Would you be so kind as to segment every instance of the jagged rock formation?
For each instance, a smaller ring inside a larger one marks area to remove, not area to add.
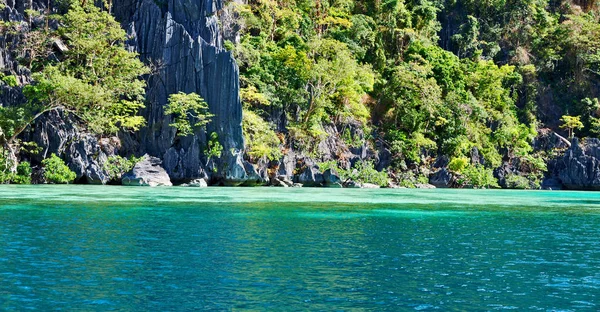
[[[129,186],[148,186],[152,187],[161,186],[172,186],[169,176],[166,171],[162,167],[162,161],[158,158],[145,155],[141,161],[137,163],[131,171],[123,175],[122,180],[122,185]]]
[[[117,0],[112,4],[115,17],[122,22],[131,37],[130,46],[156,71],[148,78],[147,106],[142,113],[148,123],[147,127],[141,130],[138,137],[124,141],[125,148],[137,153],[147,153],[165,160],[164,165],[173,180],[182,181],[203,178],[208,174],[213,182],[236,185],[246,182],[249,179],[242,156],[244,147],[241,124],[242,110],[239,95],[239,84],[238,67],[230,52],[223,49],[222,44],[223,40],[219,25],[218,13],[223,7],[223,0],[171,0],[162,2],[150,0]],[[169,95],[180,91],[188,93],[193,92],[200,94],[208,104],[210,112],[215,115],[205,131],[198,131],[195,136],[180,138],[169,124],[171,120],[170,116],[165,116],[163,108]],[[206,135],[216,131],[224,148],[222,157],[216,164],[216,172],[204,170],[203,150],[206,145]]]
[[[154,71],[148,78],[147,105],[141,114],[147,119],[147,126],[137,134],[123,134],[121,153],[141,155],[146,153],[164,160],[164,166],[172,180],[181,182],[210,178],[212,182],[230,185],[238,185],[257,179],[258,171],[247,173],[249,166],[243,159],[244,144],[241,125],[242,111],[239,95],[239,78],[237,65],[231,54],[223,49],[223,33],[220,29],[219,13],[223,8],[223,0],[171,0],[165,1],[143,0],[114,0],[112,11],[128,32],[131,39],[128,43]],[[78,174],[78,180],[84,182],[105,183],[100,167],[107,154],[97,159],[99,146],[91,147],[98,142],[55,116],[51,118],[42,118],[37,122],[28,136],[40,145],[45,154],[54,152],[62,156]],[[172,117],[165,116],[163,108],[169,95],[180,91],[188,93],[194,92],[200,94],[208,104],[214,118],[205,131],[198,131],[194,136],[178,137],[174,128],[169,126]],[[30,72],[16,62],[17,56],[13,48],[19,40],[19,34],[0,36],[0,68],[15,74],[21,83],[26,83],[30,78]],[[21,32],[26,33],[29,29],[24,17],[24,10],[30,8],[30,2],[8,0],[5,9],[0,12],[4,21],[21,22]],[[216,132],[223,147],[222,158],[212,160],[211,170],[204,170],[209,161],[204,155],[208,134]],[[1,86],[0,99],[3,105],[21,105],[25,100],[20,89]],[[32,0],[32,8],[46,11],[48,2],[44,0]],[[225,24],[226,36],[233,39],[237,36],[235,25]],[[228,16],[229,23],[235,22],[233,16]],[[54,8],[54,1],[50,1],[50,7]]]
[[[587,139],[581,144],[577,138],[574,138],[571,143],[571,147],[566,151],[564,156],[558,163],[558,176],[563,185],[568,189],[579,190],[600,190],[600,140],[595,138]]]

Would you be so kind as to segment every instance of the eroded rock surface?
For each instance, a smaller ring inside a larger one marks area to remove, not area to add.
[[[575,190],[600,190],[600,140],[595,138],[587,139],[580,143],[578,139],[574,138],[571,142],[571,147],[565,153],[561,162],[559,161],[558,176],[565,188]]]
[[[242,110],[239,94],[239,74],[237,65],[231,54],[222,47],[223,40],[217,12],[223,8],[223,0],[173,0],[162,2],[150,0],[115,0],[113,6],[116,18],[123,23],[131,38],[129,45],[155,70],[148,80],[147,105],[142,113],[149,123],[134,140],[123,140],[140,144],[126,147],[137,153],[146,153],[165,160],[165,168],[171,177],[176,180],[204,178],[205,172],[210,175],[212,181],[219,181],[227,185],[237,185],[245,183],[249,179],[255,179],[253,172],[248,176],[242,158],[244,145],[241,126]],[[193,136],[183,138],[177,137],[174,129],[168,125],[172,122],[171,116],[164,116],[164,109],[169,95],[180,91],[187,93],[194,92],[202,96],[208,104],[210,112],[215,115],[205,131],[199,131]],[[223,147],[223,155],[216,165],[217,171],[204,170],[203,166],[206,162],[203,150],[206,145],[207,137],[211,132],[216,132]]]
[[[158,158],[147,155],[145,155],[141,161],[137,163],[131,171],[123,175],[122,180],[122,184],[126,186],[149,186],[153,187],[160,186],[172,186],[169,176],[162,166],[162,161]]]

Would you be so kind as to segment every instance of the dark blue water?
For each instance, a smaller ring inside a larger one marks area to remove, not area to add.
[[[0,311],[95,310],[159,311],[184,310],[339,310],[408,311],[417,310],[468,311],[513,309],[519,311],[600,311],[600,193],[437,190],[429,191],[391,190],[276,189],[272,188],[236,189],[133,188],[68,186],[1,186],[0,191]]]

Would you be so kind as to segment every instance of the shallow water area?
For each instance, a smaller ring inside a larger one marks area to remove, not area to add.
[[[420,310],[460,311],[467,310],[600,311],[600,192],[535,192],[492,190],[402,190],[243,188],[135,188],[104,186],[0,186],[0,311],[41,310],[126,310],[141,311],[188,310],[375,310],[403,311]]]

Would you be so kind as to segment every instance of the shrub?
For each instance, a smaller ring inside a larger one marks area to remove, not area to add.
[[[64,162],[63,160],[54,154],[52,154],[50,158],[45,159],[41,162],[44,168],[44,176],[47,182],[57,184],[67,184],[71,182],[76,178],[76,174],[72,171],[69,168]]]
[[[17,167],[17,171],[16,175],[13,176],[12,182],[16,184],[31,184],[31,178],[32,170],[31,166],[29,162],[20,162]]]
[[[363,161],[355,163],[355,169],[350,169],[350,174],[349,172],[348,177],[354,181],[362,183],[368,183],[377,185],[382,186],[388,186],[388,175],[385,171],[380,172],[375,169],[373,163],[369,161]]]
[[[281,158],[282,154],[280,147],[280,140],[275,132],[271,129],[270,125],[254,112],[245,109],[243,113],[243,127],[247,148],[247,154],[253,159],[260,159],[267,158],[270,160],[275,160]]]
[[[133,156],[129,158],[118,156],[110,156],[104,166],[104,170],[106,170],[108,174],[111,181],[115,181],[121,179],[122,175],[127,172],[133,169],[133,168],[143,157],[137,158]]]
[[[207,149],[204,152],[206,157],[209,159],[213,157],[218,158],[220,158],[222,154],[223,148],[219,141],[218,135],[215,131],[210,134],[210,138],[207,145]]]
[[[508,188],[513,189],[530,189],[531,187],[529,179],[523,176],[521,176],[517,174],[511,174],[506,177],[506,184]]]
[[[458,173],[462,173],[463,170],[467,167],[469,163],[469,159],[465,157],[458,157],[452,159],[449,164],[448,167],[449,170]]]
[[[336,171],[342,181],[351,180],[360,183],[368,183],[378,185],[383,187],[388,186],[388,175],[385,171],[380,172],[375,169],[372,161],[363,161],[357,162],[353,168],[347,170],[339,167],[336,161],[332,160],[332,161],[323,162],[318,164],[319,170],[323,172],[329,169]]]
[[[178,135],[185,136],[192,135],[195,128],[202,128],[211,122],[211,118],[215,116],[209,112],[208,104],[197,93],[191,93],[187,94],[182,92],[169,95],[168,103],[165,109],[165,115],[173,115],[173,122],[169,125],[178,129]],[[189,121],[193,119],[193,124]]]
[[[470,184],[474,187],[481,188],[499,188],[499,186],[496,179],[493,175],[493,171],[481,165],[468,165],[463,171],[463,183]]]
[[[7,85],[11,87],[15,87],[18,86],[18,82],[16,76],[12,75],[8,75],[3,77],[2,76],[2,81],[7,84]]]

